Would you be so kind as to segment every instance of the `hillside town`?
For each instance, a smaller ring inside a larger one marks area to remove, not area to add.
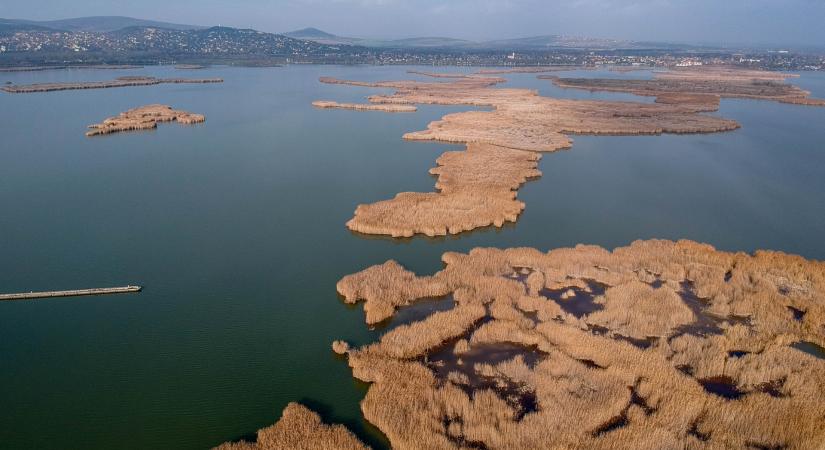
[[[434,47],[416,47],[400,48],[357,45],[327,44],[248,29],[221,27],[186,30],[134,26],[108,32],[66,31],[37,28],[28,29],[0,28],[0,66],[75,64],[109,64],[128,63],[153,64],[197,62],[258,65],[301,63],[398,65],[410,64],[462,66],[530,66],[553,65],[662,67],[680,67],[721,64],[771,70],[812,71],[825,69],[825,53],[801,53],[784,50],[735,52],[729,50],[691,47],[613,48],[586,49],[590,40],[584,39],[576,44],[586,47],[574,48],[569,39],[561,42],[560,46],[537,49]]]

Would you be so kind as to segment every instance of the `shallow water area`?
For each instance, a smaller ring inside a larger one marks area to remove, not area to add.
[[[514,409],[517,419],[538,409],[535,391],[529,387],[503,376],[493,376],[484,373],[479,365],[488,365],[493,366],[509,361],[518,360],[531,369],[547,355],[535,348],[503,342],[476,344],[471,344],[467,350],[457,353],[455,345],[451,342],[432,354],[427,355],[424,361],[442,383],[450,380],[471,396],[480,390],[491,389]]]
[[[698,380],[705,390],[716,395],[730,400],[734,400],[742,397],[745,393],[739,390],[735,382],[731,378],[724,376],[719,376],[715,377]]]
[[[579,318],[604,308],[602,304],[595,302],[596,298],[604,294],[607,286],[594,280],[587,279],[583,282],[587,285],[587,289],[583,289],[575,286],[558,289],[550,289],[546,288],[539,291],[539,295],[556,302],[566,312]]]
[[[451,295],[441,297],[418,299],[411,304],[398,308],[392,317],[383,322],[376,324],[375,329],[383,332],[387,332],[401,325],[407,325],[425,319],[434,313],[451,309],[456,303]]]
[[[791,347],[815,357],[821,359],[825,359],[825,348],[813,343],[804,341],[792,344]]]

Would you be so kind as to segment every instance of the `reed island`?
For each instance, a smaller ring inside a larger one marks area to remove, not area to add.
[[[316,101],[311,104],[319,109],[345,109],[365,111],[401,112],[417,112],[417,107],[413,105],[376,104],[341,103],[332,101]]]
[[[222,83],[224,79],[218,78],[204,78],[200,79],[190,78],[159,78],[143,76],[124,76],[108,81],[75,82],[63,83],[41,83],[26,85],[11,85],[0,87],[0,90],[10,93],[37,93],[68,90],[97,89],[142,86],[149,86],[161,84],[170,84],[193,83],[197,84],[208,83]]]
[[[658,101],[651,103],[558,99],[540,96],[533,90],[496,87],[507,80],[489,75],[511,71],[487,71],[483,74],[434,74],[416,71],[412,73],[438,78],[436,82],[410,81],[358,82],[322,77],[322,83],[394,89],[394,94],[370,96],[364,105],[317,101],[315,106],[364,110],[398,111],[402,107],[411,108],[418,104],[458,105],[490,107],[492,111],[470,111],[451,114],[429,124],[428,129],[404,134],[404,139],[467,144],[466,151],[444,153],[431,173],[437,176],[436,192],[425,193],[403,192],[392,199],[358,206],[347,227],[359,233],[407,237],[419,234],[434,236],[459,233],[486,226],[502,227],[505,222],[514,222],[526,206],[517,199],[517,188],[528,179],[541,176],[536,166],[541,153],[570,148],[573,142],[570,135],[646,135],[726,132],[740,127],[736,121],[706,114],[718,110],[720,97],[751,98],[809,105],[825,105],[825,101],[808,98],[809,93],[783,81],[788,75],[737,69],[711,69],[666,72],[654,80],[632,80],[566,79],[544,74],[560,86],[656,95]]]
[[[90,137],[128,131],[155,129],[159,122],[170,122],[174,121],[181,124],[193,124],[205,122],[205,116],[201,114],[197,114],[175,109],[167,105],[153,104],[131,109],[116,116],[105,119],[102,123],[90,125],[86,135]]]
[[[810,98],[810,92],[785,82],[789,78],[794,78],[799,76],[786,73],[724,68],[713,68],[699,69],[694,68],[657,72],[652,80],[636,80],[589,78],[565,78],[549,75],[543,75],[538,78],[552,80],[558,87],[595,91],[618,92],[630,93],[635,95],[656,97],[656,102],[660,103],[705,105],[709,108],[718,108],[720,98],[739,98],[774,101],[798,105],[825,106],[825,99]]]

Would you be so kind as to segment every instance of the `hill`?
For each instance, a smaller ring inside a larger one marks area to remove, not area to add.
[[[285,33],[283,35],[291,38],[311,41],[322,44],[329,45],[360,45],[361,39],[340,36],[323,31],[316,28],[309,27],[303,29]]]
[[[330,33],[325,32],[316,28],[309,27],[303,29],[285,33],[282,33],[286,36],[299,39],[306,39],[310,40],[319,39],[339,39],[340,37]]]
[[[326,32],[317,28],[311,27],[285,33],[284,35],[292,38],[306,40],[329,45],[356,45],[365,47],[382,48],[406,49],[425,48],[457,48],[473,44],[471,41],[446,37],[417,37],[398,39],[376,39],[352,37],[345,37]]]
[[[392,48],[464,48],[475,43],[465,40],[446,37],[415,37],[411,38],[380,41],[373,41],[365,40],[361,41],[361,45],[370,46]]]
[[[54,31],[53,29],[33,23],[8,19],[4,19],[0,18],[0,34],[33,31]]]
[[[537,51],[557,49],[578,49],[601,50],[651,48],[673,47],[665,44],[647,43],[640,43],[622,40],[554,35],[547,35],[477,42],[449,37],[417,37],[398,39],[376,39],[340,36],[311,27],[283,34],[293,38],[306,40],[329,45],[356,45],[375,48],[398,49],[440,49],[473,50],[522,51]]]
[[[63,31],[82,32],[110,32],[129,27],[150,27],[177,30],[188,30],[201,29],[206,27],[140,19],[121,16],[92,16],[48,21],[36,21],[16,19],[0,19],[0,25],[15,26],[22,30],[38,28]]]
[[[293,61],[304,62],[322,60],[332,62],[347,62],[347,57],[362,50],[358,47],[342,46],[332,46],[249,29],[240,29],[225,27],[216,27],[181,30],[141,26],[131,26],[107,32],[71,31],[59,31],[37,25],[10,23],[6,27],[29,28],[23,32],[0,32],[0,65],[31,64],[102,63],[129,63],[167,61],[206,61],[215,62],[266,61],[273,63]]]

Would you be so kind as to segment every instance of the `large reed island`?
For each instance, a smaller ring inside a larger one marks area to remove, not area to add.
[[[376,106],[410,106],[417,104],[467,105],[493,107],[493,111],[473,111],[450,114],[429,125],[427,130],[404,134],[404,139],[437,141],[468,144],[468,150],[461,156],[452,151],[438,159],[441,166],[432,170],[439,178],[435,193],[402,193],[390,200],[357,206],[354,218],[346,224],[350,229],[362,233],[409,237],[419,233],[430,236],[454,234],[489,225],[501,226],[506,222],[514,222],[525,205],[516,199],[516,190],[526,179],[541,175],[535,170],[536,152],[548,152],[571,147],[571,134],[627,135],[673,133],[708,133],[732,130],[738,127],[737,122],[699,113],[715,109],[691,104],[654,104],[627,102],[581,101],[541,97],[533,90],[493,88],[505,79],[480,75],[436,74],[437,78],[451,80],[444,82],[395,81],[370,83],[321,78],[324,83],[396,89],[393,95],[373,95],[362,109],[372,109]],[[521,161],[522,173],[513,172],[515,160]],[[419,75],[434,75],[424,72],[415,72]],[[330,102],[315,102],[319,106]],[[346,105],[352,109],[359,109],[354,105]]]
[[[349,109],[373,109],[424,104],[491,106],[493,111],[474,111],[451,114],[429,125],[428,130],[404,134],[404,139],[437,141],[468,144],[467,152],[447,152],[438,160],[439,166],[430,172],[439,176],[436,193],[402,193],[390,200],[358,206],[347,227],[362,233],[409,237],[419,233],[431,236],[459,233],[481,227],[515,221],[526,205],[516,199],[516,190],[525,180],[541,175],[535,168],[539,156],[534,152],[550,152],[572,146],[571,134],[599,134],[622,135],[674,133],[708,133],[732,130],[738,127],[737,122],[698,113],[715,109],[704,105],[563,100],[543,97],[531,90],[493,88],[505,79],[479,75],[414,73],[451,80],[446,82],[397,81],[370,83],[321,78],[324,83],[397,89],[394,94],[369,96],[370,103],[362,106],[347,104]],[[334,102],[316,102],[316,106],[335,105]]]
[[[346,356],[356,378],[371,384],[361,406],[365,418],[384,432],[395,449],[516,449],[527,448],[612,449],[821,448],[825,434],[825,263],[777,252],[727,253],[697,242],[649,240],[611,251],[586,245],[543,252],[531,248],[495,249],[477,248],[466,254],[448,252],[443,255],[444,269],[430,276],[417,276],[392,260],[341,279],[336,289],[349,303],[364,301],[367,323],[391,323],[377,342],[357,348],[336,340],[332,350]],[[311,413],[291,404],[278,424],[259,433],[258,444],[233,444],[225,448],[286,448],[284,443],[307,442],[319,448],[359,448],[343,429],[324,425]],[[393,323],[394,316],[435,298],[449,307],[402,323]]]
[[[339,340],[335,350],[346,354],[356,378],[372,384],[361,406],[366,418],[386,433],[395,449],[442,448],[625,448],[648,449],[673,448],[815,448],[825,442],[825,353],[825,264],[778,252],[726,253],[696,242],[641,241],[612,252],[591,245],[543,252],[532,249],[475,249],[468,254],[444,253],[445,269],[432,276],[418,277],[391,261],[340,280],[338,290],[350,302],[364,299],[368,323],[380,321],[424,298],[442,296],[453,308],[392,329],[377,342],[354,350]]]
[[[761,99],[808,105],[825,105],[825,101],[809,98],[809,92],[783,82],[789,75],[779,73],[725,68],[708,68],[659,73],[654,80],[568,79],[544,75],[562,87],[627,92],[658,97],[655,103],[569,100],[543,97],[533,90],[496,88],[504,79],[484,74],[523,71],[514,69],[465,74],[409,72],[448,81],[431,82],[409,81],[359,82],[322,77],[322,83],[396,89],[392,95],[372,95],[364,105],[317,101],[316,106],[368,110],[394,111],[417,104],[462,105],[492,107],[493,111],[472,111],[449,114],[429,124],[427,130],[408,133],[403,138],[410,140],[432,140],[469,145],[466,154],[460,157],[453,152],[442,155],[432,173],[440,176],[434,193],[400,193],[393,199],[358,206],[347,227],[361,233],[408,237],[418,234],[433,236],[459,233],[481,227],[514,222],[526,205],[516,199],[516,190],[527,178],[540,175],[533,166],[525,174],[513,176],[511,161],[535,161],[538,156],[523,153],[549,152],[572,147],[571,135],[650,135],[724,132],[739,128],[735,121],[705,114],[718,110],[720,97]],[[529,72],[555,70],[551,68],[530,68]]]

